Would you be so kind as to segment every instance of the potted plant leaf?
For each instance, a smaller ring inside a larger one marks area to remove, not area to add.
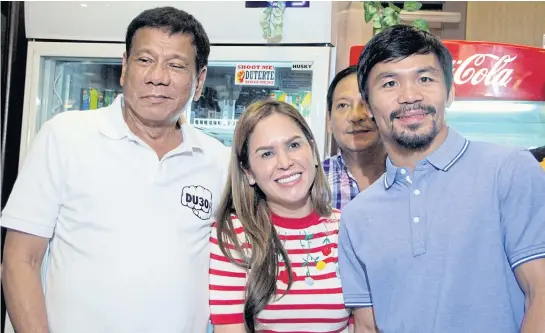
[[[263,37],[267,42],[272,43],[277,43],[282,40],[283,24],[284,14],[286,6],[285,1],[269,1],[269,5],[262,12],[260,19],[260,25],[263,33]]]
[[[390,1],[386,7],[384,7],[382,2],[378,1],[364,1],[363,4],[365,16],[365,22],[368,23],[373,20],[373,33],[376,34],[388,27],[399,24],[401,23],[400,15],[401,11],[414,12],[420,10],[422,3],[415,1],[405,1],[402,9],[400,8]],[[423,19],[417,19],[412,22],[412,26],[425,31],[429,31],[429,23]]]

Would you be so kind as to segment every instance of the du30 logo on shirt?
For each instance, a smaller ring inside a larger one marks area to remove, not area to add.
[[[207,189],[199,185],[200,186],[187,186],[183,188],[182,193],[181,200],[181,204],[191,209],[194,215],[198,217],[203,220],[207,220],[211,217],[212,207],[212,193]]]

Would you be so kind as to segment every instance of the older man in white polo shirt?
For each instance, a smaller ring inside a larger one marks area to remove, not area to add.
[[[210,48],[208,38],[200,23],[192,15],[173,8],[165,7],[145,11],[132,21],[128,28],[121,81],[124,93],[111,106],[90,112],[65,112],[46,122],[33,142],[2,217],[2,224],[9,229],[5,245],[3,275],[8,312],[16,332],[87,333],[201,333],[206,332],[208,316],[208,247],[210,226],[224,186],[229,150],[216,140],[185,124],[177,123],[180,116],[191,101],[199,98],[205,79]],[[49,243],[50,253],[44,296],[40,279],[40,265]]]

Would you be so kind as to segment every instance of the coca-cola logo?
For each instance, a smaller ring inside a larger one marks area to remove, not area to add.
[[[500,56],[492,54],[475,54],[464,60],[453,60],[453,80],[456,85],[462,85],[467,83],[473,85],[477,85],[482,83],[486,86],[492,85],[496,86],[505,87],[512,79],[513,68],[506,68],[508,64],[513,62],[518,57],[508,55]],[[487,66],[480,68],[487,59],[489,60]]]

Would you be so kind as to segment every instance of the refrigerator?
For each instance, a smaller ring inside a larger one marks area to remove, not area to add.
[[[336,33],[333,28],[334,6],[328,2],[317,2],[301,8],[286,8],[283,23],[283,35],[280,43],[269,43],[264,39],[260,24],[263,9],[243,1],[232,2],[214,1],[203,7],[200,1],[122,2],[46,2],[30,1],[25,3],[26,34],[29,39],[20,150],[22,162],[29,145],[42,124],[59,113],[70,110],[89,112],[101,106],[106,106],[121,90],[119,83],[122,56],[125,50],[124,42],[127,26],[141,11],[158,6],[173,6],[191,13],[200,21],[207,32],[211,45],[207,76],[202,96],[187,109],[185,116],[190,124],[227,145],[231,145],[234,127],[241,113],[253,101],[263,98],[272,98],[293,104],[304,116],[313,131],[322,158],[327,156],[329,143],[326,127],[326,101],[327,89],[335,61],[334,37]]]
[[[443,42],[453,56],[453,78],[455,89],[455,100],[446,111],[446,122],[469,139],[516,147],[533,148],[545,146],[545,49],[511,44],[489,42],[444,40]],[[350,64],[356,64],[364,46],[359,45],[351,47]]]
[[[332,48],[309,46],[211,46],[206,82],[201,97],[186,110],[185,117],[190,124],[227,145],[231,145],[235,125],[240,115],[249,104],[256,100],[269,98],[290,103],[302,113],[313,131],[321,156],[325,155],[327,142],[325,98],[329,82],[330,61]],[[92,112],[98,108],[109,105],[122,89],[119,83],[121,72],[121,58],[125,48],[124,44],[113,44],[31,41],[28,45],[28,53],[21,147],[21,158],[25,155],[26,150],[43,123],[59,113],[70,110],[78,110],[82,112]]]

